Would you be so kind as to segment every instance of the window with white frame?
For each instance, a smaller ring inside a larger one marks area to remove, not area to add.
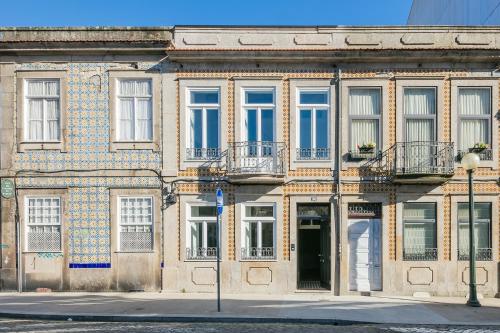
[[[491,159],[491,150],[489,150],[491,143],[491,88],[487,87],[476,87],[472,88],[466,87],[460,87],[458,90],[458,118],[459,134],[458,138],[459,144],[459,151],[464,154],[470,150],[475,150],[480,153],[481,159]],[[487,152],[482,151],[487,150]]]
[[[118,119],[117,134],[117,140],[127,142],[136,141],[143,142],[152,141],[153,135],[153,126],[152,121],[153,117],[152,100],[152,80],[148,79],[118,79],[117,106],[118,106],[117,115]]]
[[[27,251],[46,252],[56,252],[61,251],[61,199],[58,197],[26,197],[26,219],[27,223],[26,228],[26,237]]]
[[[403,203],[403,259],[411,261],[422,261],[437,260],[436,214],[436,203]]]
[[[329,97],[328,90],[310,89],[300,89],[298,95],[298,139],[297,158],[303,160],[307,160],[311,159],[318,160],[330,158],[329,140],[328,130],[329,118]]]
[[[217,257],[217,231],[216,226],[217,218],[216,205],[205,205],[193,204],[188,206],[188,212],[186,248],[186,259],[213,259]]]
[[[491,203],[481,202],[476,202],[474,205],[474,221],[476,260],[492,260],[491,231]],[[458,260],[469,260],[469,203],[458,203]]]
[[[127,196],[118,197],[118,211],[119,235],[119,251],[134,252],[153,251],[153,224],[154,220],[153,215],[153,198],[148,196],[131,197]]]
[[[436,87],[404,87],[403,105],[405,125],[406,142],[430,142],[436,140]]]
[[[364,158],[374,154],[376,151],[381,149],[381,135],[380,131],[381,121],[381,89],[376,87],[349,87],[348,106],[348,110],[350,127],[349,148],[352,158]]]
[[[276,259],[275,242],[275,231],[276,219],[275,204],[266,204],[256,203],[254,204],[247,204],[243,205],[242,234],[242,238],[241,259]]]
[[[220,93],[218,88],[202,89],[188,89],[188,102],[189,132],[187,155],[187,159],[218,159],[220,155]]]
[[[275,151],[274,143],[275,139],[275,121],[274,117],[275,109],[275,95],[274,88],[249,88],[244,90],[243,110],[244,114],[244,131],[243,135],[248,145],[246,153],[249,156],[261,157],[272,156]]]
[[[61,116],[60,111],[60,83],[59,79],[30,79],[25,81],[25,89],[24,93],[25,99],[25,140],[32,142],[56,142],[60,141],[60,120]]]

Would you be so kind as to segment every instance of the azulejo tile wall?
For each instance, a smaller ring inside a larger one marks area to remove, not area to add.
[[[16,170],[33,170],[50,171],[77,170],[71,174],[59,177],[55,174],[39,176],[31,174],[20,175],[16,185],[20,188],[68,188],[69,207],[68,218],[69,242],[70,267],[107,267],[100,264],[109,264],[111,259],[109,187],[126,187],[149,188],[161,186],[158,177],[151,171],[151,176],[137,177],[113,177],[97,176],[79,172],[97,169],[140,169],[161,170],[161,154],[145,150],[135,150],[110,152],[109,146],[110,138],[109,81],[109,70],[114,64],[102,63],[41,64],[21,64],[18,69],[36,71],[67,70],[67,110],[61,110],[67,114],[68,121],[67,144],[67,152],[63,153],[56,151],[30,151],[16,154],[15,165]],[[152,63],[140,63],[139,69],[153,69],[158,64]]]

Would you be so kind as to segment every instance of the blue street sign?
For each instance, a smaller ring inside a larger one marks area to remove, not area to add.
[[[216,197],[217,211],[219,215],[222,214],[223,210],[223,193],[222,189],[218,188],[217,187],[216,193]]]

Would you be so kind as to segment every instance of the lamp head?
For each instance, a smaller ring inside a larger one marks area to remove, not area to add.
[[[474,153],[468,153],[466,154],[465,154],[461,161],[462,165],[467,171],[474,170],[477,168],[480,162],[480,159],[478,155]]]

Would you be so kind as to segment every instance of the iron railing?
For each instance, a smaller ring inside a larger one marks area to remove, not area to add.
[[[278,175],[284,175],[285,173],[286,147],[284,143],[278,142],[240,142],[230,143],[229,146],[227,156],[227,167],[228,173],[235,174],[255,174]]]
[[[403,260],[408,261],[434,261],[438,259],[438,253],[437,248],[407,248],[403,249]]]
[[[330,148],[297,148],[296,151],[296,156],[297,160],[326,160],[330,159]]]
[[[209,247],[207,248],[186,248],[186,259],[191,260],[207,260],[216,259],[217,257],[217,248],[215,247]]]
[[[457,156],[457,160],[460,161],[466,153],[472,152],[478,155],[480,159],[480,160],[484,160],[489,161],[493,159],[493,153],[492,149],[482,149],[482,150],[475,148],[471,148],[467,150],[459,150]]]
[[[490,248],[478,248],[480,249],[476,249],[476,260],[479,261],[491,261],[492,259],[492,249]],[[458,260],[469,260],[469,249],[467,248],[461,248],[463,249],[458,249]]]
[[[220,159],[221,155],[221,149],[219,148],[186,148],[186,159],[191,160],[216,160]]]
[[[249,248],[242,248],[241,251],[241,259],[243,260],[262,259],[267,260],[271,259],[275,259],[274,247],[264,247],[260,248],[256,247],[251,247]]]

